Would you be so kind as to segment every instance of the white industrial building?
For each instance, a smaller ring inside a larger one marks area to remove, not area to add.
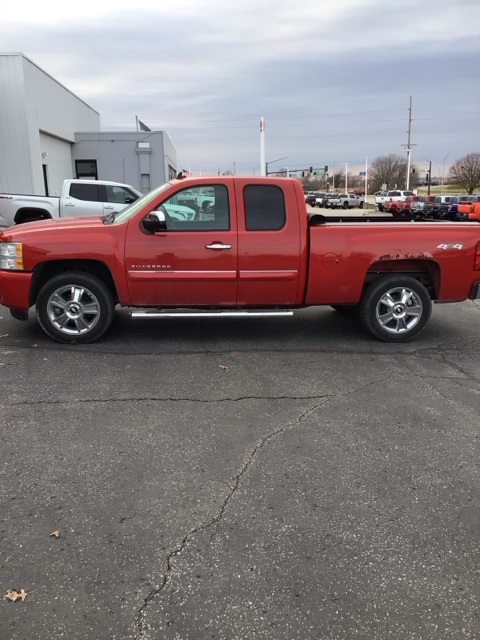
[[[175,148],[166,131],[100,132],[100,114],[21,53],[2,53],[0,57],[0,192],[46,195],[59,194],[64,179],[84,177],[125,182],[145,192],[176,175],[177,169]]]

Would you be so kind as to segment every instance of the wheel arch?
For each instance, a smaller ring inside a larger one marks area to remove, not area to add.
[[[20,224],[24,223],[27,219],[31,220],[33,217],[38,220],[50,219],[52,218],[51,214],[47,210],[38,208],[28,207],[24,207],[16,211],[14,218],[14,224]]]
[[[103,281],[110,291],[115,302],[118,303],[118,295],[115,283],[109,267],[104,262],[95,260],[71,259],[73,260],[57,260],[44,262],[36,266],[34,270],[30,292],[30,297],[29,301],[30,305],[35,304],[36,299],[40,290],[46,282],[56,275],[70,271],[81,271],[97,277]]]
[[[375,262],[371,265],[366,275],[364,285],[364,290],[371,284],[380,278],[389,275],[406,275],[415,278],[426,287],[432,300],[437,299],[440,290],[441,278],[441,269],[439,264],[435,261],[430,259],[408,258],[402,259],[388,259]]]

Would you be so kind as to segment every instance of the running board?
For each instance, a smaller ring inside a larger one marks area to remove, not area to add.
[[[237,311],[233,310],[217,311],[180,311],[152,309],[153,310],[136,311],[131,313],[132,318],[147,317],[157,318],[164,317],[172,318],[175,317],[252,317],[281,316],[293,316],[293,310],[265,310]]]

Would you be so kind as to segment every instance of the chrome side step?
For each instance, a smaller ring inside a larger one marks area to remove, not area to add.
[[[153,310],[134,311],[130,313],[133,318],[146,317],[158,318],[163,317],[173,318],[174,317],[248,317],[293,316],[293,310],[235,310],[203,311],[197,310],[193,311],[152,309]]]

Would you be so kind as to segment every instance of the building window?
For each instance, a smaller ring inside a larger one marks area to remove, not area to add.
[[[86,178],[98,180],[97,161],[95,160],[75,160],[75,170],[77,179]]]

